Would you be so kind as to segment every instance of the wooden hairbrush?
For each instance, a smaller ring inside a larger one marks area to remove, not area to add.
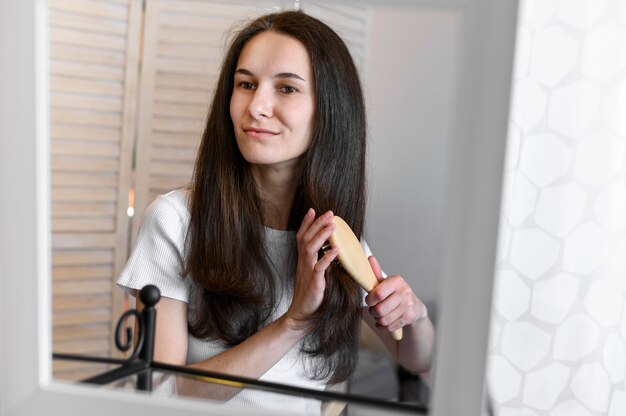
[[[347,223],[341,217],[335,216],[332,221],[336,226],[335,230],[329,238],[329,243],[331,247],[336,247],[339,249],[338,258],[339,263],[344,270],[368,293],[372,291],[379,283],[375,275],[364,251],[359,241]],[[392,337],[398,341],[402,339],[402,328],[392,331]]]

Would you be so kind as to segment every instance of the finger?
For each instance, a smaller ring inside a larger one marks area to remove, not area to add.
[[[375,324],[377,328],[382,329],[391,333],[395,332],[395,331],[404,327],[407,323],[401,319],[396,321],[393,324],[385,326],[380,324],[376,323]]]
[[[376,323],[382,326],[387,327],[391,325],[397,321],[402,318],[405,313],[405,309],[398,304],[394,307],[389,306],[391,309],[382,314],[377,311],[373,310],[370,312],[375,319]]]
[[[299,229],[295,236],[298,238],[302,238],[305,232],[309,229],[315,218],[315,212],[313,208],[310,208],[305,215],[302,221]]]
[[[368,306],[374,306],[388,298],[388,297],[398,289],[394,287],[398,286],[397,285],[394,278],[396,276],[392,276],[381,280],[377,286],[375,286],[365,298],[365,301]]]
[[[332,262],[336,257],[338,253],[338,249],[331,249],[318,261],[313,265],[309,283],[309,288],[307,289],[307,293],[312,294],[317,294],[322,297],[325,290],[326,285],[325,272]]]
[[[319,273],[324,273],[325,271],[336,258],[339,252],[339,249],[335,247],[326,252],[322,258],[317,262],[314,268],[314,272]]]
[[[328,225],[332,221],[333,215],[332,211],[326,211],[323,215],[319,216],[303,234],[303,240],[306,242],[312,240],[319,232],[321,230]]]
[[[382,274],[382,270],[375,256],[372,255],[368,257],[368,260],[371,266],[375,276],[377,278],[378,282],[383,282],[384,278]]]
[[[396,292],[405,296],[412,294],[412,290],[406,281],[399,275],[393,275],[382,279],[376,287],[366,296],[365,300],[368,306],[372,306],[388,298],[392,293]]]
[[[404,315],[400,315],[398,318],[389,323],[385,325],[377,323],[375,324],[380,328],[385,328],[387,331],[392,332],[404,327],[404,326],[409,324],[413,321],[412,320]]]
[[[376,323],[387,328],[392,332],[404,326],[423,319],[427,319],[428,313],[425,305],[413,294],[409,298],[401,296],[402,299],[400,304],[395,308],[389,312],[375,319]]]
[[[312,251],[318,252],[324,244],[328,241],[330,237],[333,233],[336,228],[336,224],[331,222],[324,227],[325,228],[320,229],[316,235],[312,237],[312,239],[307,243]]]
[[[380,301],[368,306],[370,306],[369,311],[374,318],[378,319],[387,315],[392,311],[398,307],[402,302],[402,296],[398,293],[394,292]],[[368,301],[366,296],[366,298],[366,304]]]
[[[320,256],[320,251],[322,247],[332,234],[336,226],[332,221],[333,213],[329,211],[316,220],[304,233],[298,242],[300,246],[298,246],[300,255],[307,259],[307,262],[317,262]]]

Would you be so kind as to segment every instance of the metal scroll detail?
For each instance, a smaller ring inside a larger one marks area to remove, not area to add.
[[[92,377],[82,380],[82,382],[91,384],[102,385],[110,383],[130,375],[137,375],[136,389],[144,391],[152,391],[152,373],[154,365],[153,359],[154,355],[154,343],[156,319],[156,305],[160,299],[160,291],[155,285],[146,285],[139,293],[139,298],[144,307],[141,311],[134,309],[128,310],[122,314],[116,326],[115,335],[115,344],[120,351],[125,352],[129,350],[134,346],[131,356],[125,359],[121,359],[105,357],[95,357],[77,354],[53,353],[53,359],[74,360],[78,361],[103,363],[119,365],[118,367]],[[135,317],[136,332],[136,339],[133,338],[133,332],[128,323],[130,317]]]
[[[145,336],[145,328],[144,326],[141,312],[136,309],[131,309],[122,314],[117,324],[115,334],[115,344],[119,351],[125,352],[132,348],[134,343],[134,348],[132,354],[127,359],[128,362],[134,361],[138,356],[143,348]],[[134,341],[133,332],[130,326],[126,326],[128,319],[134,315],[135,319],[137,340],[135,344]],[[125,328],[125,340],[123,340],[123,334]]]

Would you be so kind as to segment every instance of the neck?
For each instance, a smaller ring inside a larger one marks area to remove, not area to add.
[[[292,169],[283,169],[274,167],[260,166],[256,165],[252,167],[252,173],[262,202],[264,219],[264,226],[279,230],[286,230],[287,228],[297,185],[295,171]]]

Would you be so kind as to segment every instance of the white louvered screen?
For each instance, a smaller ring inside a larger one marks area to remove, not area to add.
[[[280,9],[281,2],[275,1],[245,3],[241,2],[224,2],[172,0],[151,0],[146,3],[145,28],[141,80],[140,112],[136,159],[136,213],[141,214],[149,203],[159,194],[188,185],[192,174],[195,157],[206,119],[209,103],[218,74],[229,31],[242,22],[266,12]],[[132,235],[136,237],[139,221],[134,221]]]
[[[53,351],[58,352],[113,356],[111,324],[122,309],[120,292],[113,289],[115,278],[126,260],[128,233],[127,200],[131,171],[132,139],[135,120],[135,102],[141,20],[141,0],[49,0],[51,113],[51,191]],[[54,378],[80,379],[102,370],[102,366],[60,361],[53,361]]]

